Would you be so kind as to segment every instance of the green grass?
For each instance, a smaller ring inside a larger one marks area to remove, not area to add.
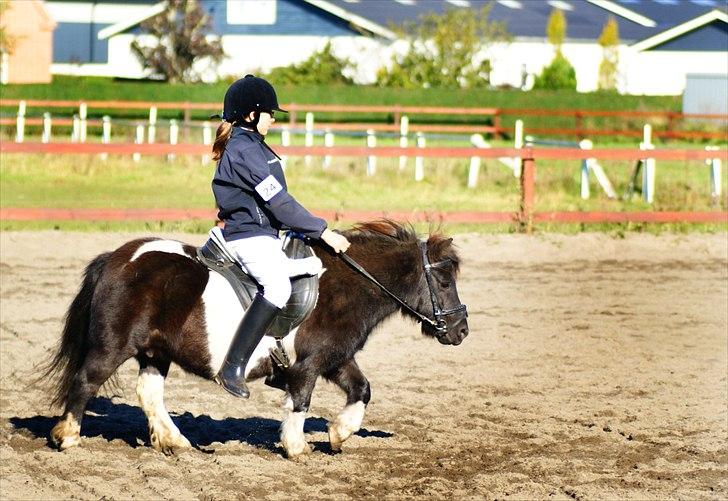
[[[124,157],[111,157],[106,162],[94,156],[3,155],[0,167],[0,207],[100,208],[174,208],[215,209],[210,184],[214,168],[212,162],[204,167],[198,157],[182,157],[171,163],[158,158],[144,158],[138,164]],[[413,159],[404,171],[399,171],[396,159],[379,159],[376,175],[366,176],[364,158],[334,158],[331,167],[323,171],[320,158],[314,157],[308,167],[302,159],[290,159],[286,174],[291,193],[309,209],[396,211],[517,211],[519,203],[519,187],[510,170],[493,160],[485,160],[481,168],[478,187],[467,189],[468,160],[425,159],[426,180],[418,182],[413,181]],[[541,162],[537,164],[536,211],[726,210],[726,197],[716,207],[709,196],[709,167],[697,162],[657,162],[656,203],[651,208],[636,196],[629,201],[607,199],[595,183],[591,183],[592,199],[580,199],[580,170],[577,161]],[[42,228],[123,230],[186,231],[199,232],[208,230],[209,221],[155,222],[5,222],[1,229]],[[589,229],[605,231],[642,231],[658,227],[680,232],[692,228],[708,231],[725,229],[725,225],[677,226],[625,224],[616,225],[540,225],[540,231],[574,232]],[[624,193],[633,171],[630,162],[602,162],[619,195]],[[461,231],[512,231],[512,226],[507,225],[454,225]],[[723,178],[723,193],[728,193],[728,182]]]

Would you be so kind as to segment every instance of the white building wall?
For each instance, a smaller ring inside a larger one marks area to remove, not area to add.
[[[202,60],[195,64],[207,83],[221,77],[240,76],[303,61],[331,40],[334,55],[349,58],[353,63],[348,75],[358,84],[374,84],[378,69],[390,63],[393,52],[406,50],[407,44],[401,41],[393,42],[361,36],[337,37],[329,38],[313,36],[227,36],[221,38],[226,56],[215,74],[207,61]],[[643,95],[681,95],[685,87],[686,73],[710,73],[728,74],[728,53],[721,52],[634,51],[627,46],[620,46],[618,88],[621,93]],[[554,48],[542,40],[516,41],[508,44],[495,44],[484,50],[476,59],[489,58],[492,64],[491,82],[494,86],[509,85],[518,88],[522,85],[524,71],[532,77],[538,74],[554,58]],[[135,35],[121,34],[109,38],[109,64],[52,64],[52,74],[138,78],[144,78],[147,74],[129,48]],[[589,92],[597,90],[598,72],[603,50],[597,43],[565,43],[562,48],[563,53],[575,68],[578,92]]]
[[[681,95],[685,88],[687,73],[705,73],[728,74],[728,52],[690,52],[668,51],[648,51],[638,52],[626,50],[621,60],[621,71],[624,81],[624,85],[622,89],[624,93],[640,95]]]

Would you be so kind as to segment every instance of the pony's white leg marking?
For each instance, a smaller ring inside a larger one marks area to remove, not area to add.
[[[80,425],[76,420],[71,413],[67,413],[62,420],[55,425],[51,431],[51,441],[61,450],[80,445],[81,441],[80,436]]]
[[[244,313],[237,296],[227,280],[216,272],[210,272],[208,283],[202,296],[210,358],[210,370],[215,375],[221,367],[235,332],[241,320]],[[263,360],[269,357],[269,353],[275,346],[275,339],[265,336],[254,351],[246,368],[246,375]],[[283,339],[284,348],[291,359],[291,363],[295,362],[294,340],[297,329],[293,329],[290,334]]]
[[[291,397],[287,395],[283,405],[284,413],[284,419],[281,425],[280,436],[281,442],[289,458],[294,458],[303,454],[310,453],[312,450],[306,441],[304,433],[304,425],[306,412],[293,412],[293,403]]]
[[[356,403],[346,406],[333,422],[329,424],[329,438],[332,451],[340,450],[342,443],[361,428],[361,426],[365,412],[366,406],[361,400]]]
[[[140,370],[136,391],[142,408],[148,419],[151,445],[157,450],[166,454],[173,453],[175,448],[183,448],[190,447],[190,443],[181,433],[171,419],[164,405],[163,398],[164,378],[155,367],[147,367]]]
[[[184,251],[182,242],[171,240],[155,240],[143,244],[137,249],[129,261],[134,261],[140,257],[143,253],[155,251],[178,254],[189,257]]]

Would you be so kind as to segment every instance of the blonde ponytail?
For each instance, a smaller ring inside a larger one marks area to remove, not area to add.
[[[218,161],[221,157],[224,151],[226,145],[231,135],[232,129],[232,123],[225,121],[223,121],[218,128],[216,133],[216,137],[212,149],[213,157],[212,157],[214,161]]]

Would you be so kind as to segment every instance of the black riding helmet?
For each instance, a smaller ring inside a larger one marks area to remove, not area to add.
[[[262,78],[248,74],[243,78],[236,81],[230,86],[225,95],[224,100],[223,119],[229,123],[243,122],[250,112],[268,112],[275,111],[288,112],[279,107],[275,90],[269,82]],[[256,115],[255,123],[259,117]]]

